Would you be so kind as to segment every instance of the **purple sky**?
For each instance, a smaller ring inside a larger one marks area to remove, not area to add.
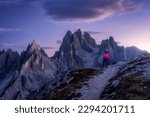
[[[42,47],[46,47],[51,55],[59,48],[61,41],[67,30],[75,31],[76,29],[81,28],[81,30],[90,32],[92,36],[96,39],[97,43],[100,43],[102,39],[108,38],[109,36],[113,36],[117,42],[121,42],[120,46],[121,45],[129,46],[134,45],[142,49],[148,50],[150,53],[150,22],[149,24],[150,18],[150,8],[148,5],[150,4],[150,0],[0,0],[0,48],[5,48],[9,47],[17,49],[22,49],[26,47],[30,43],[34,40],[39,43]]]

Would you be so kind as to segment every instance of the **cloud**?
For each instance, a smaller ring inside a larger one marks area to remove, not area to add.
[[[0,6],[7,6],[16,5],[20,5],[23,1],[24,0],[0,0]]]
[[[0,46],[5,46],[10,47],[14,47],[14,45],[13,44],[5,43],[0,43]]]
[[[24,5],[26,4],[34,6],[36,5],[39,7],[40,7],[44,8],[46,15],[50,16],[50,21],[66,21],[64,22],[73,21],[77,22],[84,21],[94,21],[101,20],[110,16],[117,14],[134,11],[135,10],[138,8],[138,4],[134,2],[132,2],[136,0],[0,0],[0,6],[9,6],[20,5]]]
[[[101,20],[108,17],[116,14],[128,12],[133,11],[137,9],[137,4],[134,3],[133,0],[51,0],[46,2],[45,2],[43,7],[46,11],[46,14],[50,16],[54,21],[92,21]]]
[[[56,49],[56,47],[42,47],[42,49],[47,50],[52,49]]]
[[[11,32],[17,32],[21,30],[17,28],[1,28],[0,26],[0,33]]]
[[[0,43],[0,47],[9,48],[25,48],[25,46],[21,46],[8,43]]]
[[[26,50],[26,46],[15,45],[10,43],[0,43],[0,50],[4,50],[11,49],[19,52],[20,53],[24,50]],[[49,50],[58,49],[56,47],[40,47],[45,50]]]
[[[21,46],[8,43],[0,43],[0,50],[6,50],[11,49],[15,51],[18,51],[20,53],[24,50],[25,50],[26,47],[25,46]]]
[[[42,0],[42,1],[41,3],[41,0],[0,0],[0,7],[3,6],[5,7],[16,6],[28,4],[29,6],[29,4],[33,6],[37,5],[42,4],[42,2],[46,1],[48,0]]]
[[[90,34],[95,34],[93,35],[99,34],[103,34],[104,32],[91,31],[85,31],[88,32]]]

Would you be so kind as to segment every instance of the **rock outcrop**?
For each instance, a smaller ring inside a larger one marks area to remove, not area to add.
[[[101,65],[102,64],[103,54],[107,48],[110,54],[110,63],[115,63],[119,61],[129,61],[133,60],[144,52],[144,51],[141,50],[135,47],[129,47],[125,48],[124,46],[119,46],[112,36],[107,39],[102,41],[100,45],[97,45],[95,41],[90,35],[89,33],[85,32],[84,33],[79,29],[73,33],[70,31],[68,31],[64,37],[61,45],[59,49],[52,58],[58,62],[60,66],[60,69],[66,70],[71,68],[86,67],[96,67]]]
[[[10,70],[2,80],[1,79],[0,86],[0,99],[25,99],[29,98],[31,94],[37,93],[41,91],[40,90],[46,87],[52,88],[52,84],[56,79],[57,65],[52,62],[45,53],[35,41],[33,41],[32,44],[27,47],[26,51],[24,51],[21,55],[19,60],[18,60],[20,64],[16,69]]]
[[[145,54],[139,57],[135,60],[121,67],[116,76],[111,79],[105,88],[101,96],[100,95],[100,99],[112,99],[119,100],[129,100],[150,99],[150,56],[149,54]]]
[[[97,55],[96,53],[98,53],[98,47],[95,41],[87,32],[83,33],[82,33],[80,29],[79,29],[73,33],[69,31],[68,31],[63,39],[62,45],[60,47],[59,51],[55,53],[53,59],[57,60],[60,65],[60,67],[66,70],[66,69],[71,68],[84,67],[89,66],[93,66],[95,61],[95,59]]]
[[[125,48],[122,46],[120,46],[115,42],[113,37],[109,37],[109,39],[103,40],[99,47],[100,48],[99,51],[101,52],[99,52],[101,56],[100,59],[101,57],[101,62],[102,60],[102,56],[106,49],[108,49],[108,50],[110,54],[110,59],[111,63],[114,62],[122,61],[126,61],[126,58],[125,53],[126,55]]]
[[[20,57],[18,53],[19,52],[15,52],[10,49],[6,50],[8,51],[4,51],[4,50],[0,52],[0,81],[4,78],[5,78],[6,75],[9,74],[10,71],[12,71],[18,67],[19,63],[18,64]]]
[[[126,55],[126,59],[127,61],[131,61],[135,59],[144,53],[148,53],[148,52],[140,50],[140,49],[134,46],[130,46],[132,47],[126,47],[125,49]]]

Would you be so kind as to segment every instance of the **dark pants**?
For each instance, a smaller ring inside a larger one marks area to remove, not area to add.
[[[103,59],[103,67],[107,67],[108,65],[108,59]]]

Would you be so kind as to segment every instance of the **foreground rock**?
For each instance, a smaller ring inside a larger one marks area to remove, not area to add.
[[[148,54],[146,54],[127,64],[121,68],[120,69],[115,77],[112,78],[107,85],[104,90],[101,96],[100,95],[100,99],[113,99],[118,100],[122,99],[129,100],[150,99],[150,55]]]
[[[58,85],[56,88],[47,94],[45,96],[43,99],[54,100],[67,100],[65,99],[69,100],[74,99],[81,96],[82,95],[81,92],[76,92],[76,90],[81,88],[81,87],[86,84],[85,83],[87,80],[88,82],[91,77],[91,76],[95,75],[99,73],[102,73],[102,71],[100,70],[88,68],[84,69],[78,69],[72,70],[68,72],[61,76],[63,77],[59,80]]]
[[[111,66],[107,66],[109,67],[105,69],[98,73],[98,74],[91,76],[89,80],[85,82],[83,86],[79,89],[76,90],[76,93],[80,93],[82,95],[79,97],[77,97],[73,99],[84,100],[99,100],[99,95],[104,89],[109,79],[113,77],[116,73],[118,70],[118,65],[109,65]]]

